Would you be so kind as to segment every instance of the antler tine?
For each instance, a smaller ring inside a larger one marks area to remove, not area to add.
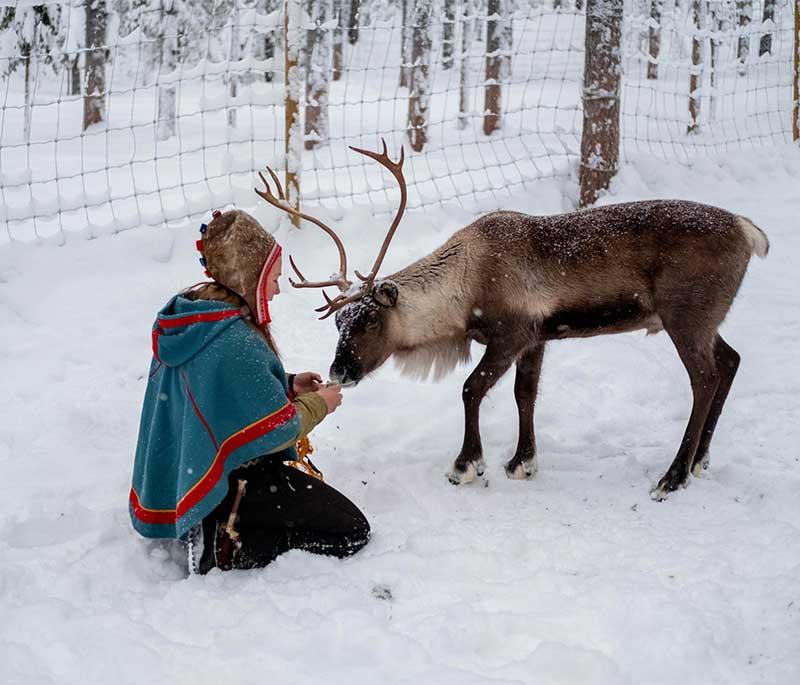
[[[278,195],[281,200],[285,200],[285,197],[283,189],[278,177],[275,173],[270,167],[265,167],[270,174],[276,186],[278,193]]]
[[[293,259],[294,258],[290,255],[289,254],[289,259],[291,267],[292,267],[297,275],[301,280],[302,281],[306,281],[305,277],[303,275],[300,271]]]
[[[320,320],[325,319],[348,304],[349,304],[363,297],[364,291],[360,289],[358,291],[350,295],[340,295],[332,300],[325,295],[326,305],[316,309],[317,312],[325,312],[324,315],[320,317]]]
[[[399,185],[401,194],[400,204],[377,257],[368,275],[364,276],[355,270],[356,276],[364,282],[364,291],[369,290],[376,277],[394,234],[404,213],[407,199],[407,188],[402,169],[404,158],[404,149],[402,145],[398,162],[393,162],[388,156],[387,146],[384,138],[381,138],[383,150],[380,154],[376,152],[350,146],[352,150],[369,157],[378,162],[394,175]]]
[[[337,286],[342,292],[346,292],[352,284],[347,278],[347,260],[346,253],[343,243],[335,232],[320,220],[299,211],[287,204],[283,189],[277,176],[271,168],[266,168],[276,185],[280,199],[276,198],[272,191],[269,183],[262,172],[258,174],[265,186],[265,190],[254,189],[255,193],[270,204],[292,216],[311,222],[320,228],[331,237],[335,244],[339,253],[340,260],[338,278],[322,282],[307,282],[292,261],[292,265],[301,280],[300,284],[292,282],[293,287],[302,288]]]
[[[342,291],[346,291],[350,285],[346,280],[340,278],[338,279],[331,279],[327,281],[315,282],[308,282],[295,263],[291,255],[290,254],[289,260],[292,267],[300,279],[300,282],[296,282],[290,277],[289,281],[294,288],[322,288],[330,286],[338,286]]]

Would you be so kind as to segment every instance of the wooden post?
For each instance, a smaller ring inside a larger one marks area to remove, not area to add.
[[[302,71],[299,64],[301,41],[302,7],[300,0],[285,0],[285,42],[285,152],[286,156],[285,175],[285,190],[288,203],[296,209],[299,209],[299,177],[302,160],[303,137],[300,116],[299,100],[303,87]],[[292,215],[291,220],[294,227],[299,227],[300,219]]]
[[[619,157],[620,127],[621,43],[623,11],[623,0],[588,0],[586,6],[586,23],[584,79],[583,84],[583,127],[581,143],[580,180],[580,206],[588,206],[595,202],[600,191],[606,189],[617,170]]]
[[[794,16],[795,20],[794,25],[794,76],[793,93],[794,99],[793,122],[793,140],[797,141],[800,140],[800,0],[795,0]]]

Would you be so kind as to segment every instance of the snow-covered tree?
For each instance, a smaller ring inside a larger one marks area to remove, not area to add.
[[[501,112],[502,84],[504,73],[511,70],[506,64],[506,56],[510,50],[509,42],[511,38],[509,27],[511,21],[510,0],[487,0],[486,40],[484,117],[483,132],[488,135],[501,127]]]
[[[513,24],[513,16],[516,9],[516,0],[504,0],[501,41],[501,76],[503,80],[510,80],[512,73]]]
[[[694,34],[692,38],[692,67],[690,71],[689,86],[689,109],[690,121],[687,127],[687,133],[696,133],[699,129],[699,123],[701,99],[699,94],[702,81],[702,39],[700,34],[702,18],[702,0],[691,0],[691,19],[694,30]]]
[[[739,35],[737,50],[737,58],[739,63],[738,70],[740,74],[744,74],[750,50],[750,37],[748,32],[748,28],[752,20],[753,12],[753,0],[736,0],[736,9],[738,17]]]
[[[145,63],[140,71],[146,83],[157,82],[157,136],[161,141],[175,135],[177,110],[176,71],[181,63],[193,63],[207,56],[209,44],[218,42],[222,37],[221,28],[230,20],[233,2],[221,3],[217,0],[113,0],[120,17],[120,31],[121,35],[141,29],[145,39],[141,57]],[[228,54],[229,46],[218,46],[217,53]]]
[[[106,0],[86,0],[85,9],[85,37],[84,44],[86,48],[84,63],[83,129],[105,120],[106,100],[106,30],[108,18]]]
[[[282,19],[276,23],[274,29],[263,31],[263,44],[262,46],[264,59],[269,60],[270,64],[265,73],[265,81],[272,82],[275,76],[275,58],[278,51],[278,47],[279,39],[283,32],[283,4],[282,0],[259,0],[256,7],[257,12],[263,15],[268,16],[280,11]]]
[[[772,53],[772,30],[770,29],[761,36],[759,48],[759,55],[770,54]],[[762,23],[770,22],[774,22],[775,8],[775,0],[764,0],[762,19]],[[800,12],[800,7],[795,11]]]
[[[470,61],[476,22],[474,15],[477,0],[464,0],[462,7],[462,22],[461,45],[459,91],[459,128],[465,128],[468,124],[470,109],[470,99],[469,95],[470,85]]]
[[[623,0],[587,0],[586,19],[583,91],[583,124],[581,146],[580,185],[580,205],[585,206],[595,203],[600,190],[607,188],[617,169],[619,157],[620,125],[621,60],[621,47]]]
[[[432,0],[415,0],[413,9],[411,27],[411,55],[409,105],[407,124],[408,136],[412,149],[418,152],[423,149],[427,141],[428,114],[431,86],[430,82],[431,40]]]
[[[658,79],[658,60],[660,49],[662,6],[663,0],[650,0],[650,23],[648,28],[649,40],[648,48],[649,58],[647,68],[647,78],[653,80]]]
[[[57,49],[61,8],[57,3],[5,8],[0,16],[0,35],[4,44],[4,53],[9,55],[3,77],[7,78],[19,68],[24,71],[24,134],[27,140],[29,136],[32,111],[32,67],[34,61],[51,69],[55,72],[58,66]]]
[[[410,81],[411,47],[411,24],[413,20],[413,12],[414,0],[401,0],[399,7],[401,15],[401,30],[400,47],[401,51],[400,60],[401,64],[399,78],[399,87],[410,87]]]
[[[306,0],[306,11],[312,26],[306,32],[306,97],[305,120],[305,149],[313,149],[318,142],[326,140],[328,136],[328,100],[329,78],[331,66],[331,31],[325,26],[331,16],[330,0]]]
[[[358,42],[359,36],[359,24],[362,0],[350,0],[350,6],[348,20],[348,40],[349,44],[354,45]]]
[[[82,91],[81,84],[81,56],[84,50],[86,33],[85,24],[85,13],[84,8],[85,0],[67,0],[62,6],[62,18],[59,29],[62,48],[62,60],[67,70],[66,79],[66,91],[68,95],[80,95]]]
[[[344,67],[344,25],[345,21],[343,9],[343,0],[332,0],[332,7],[333,17],[336,21],[332,38],[332,74],[333,80],[340,80]]]
[[[456,25],[456,0],[444,0],[444,13],[442,27],[442,68],[449,69],[453,66],[455,49],[456,33],[455,29]]]

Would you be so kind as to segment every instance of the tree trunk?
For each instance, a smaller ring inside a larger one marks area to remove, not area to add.
[[[701,58],[702,60],[702,43],[699,35],[701,18],[701,0],[692,0],[691,10],[692,14],[692,21],[694,28],[694,33],[692,41],[692,69],[690,70],[689,91],[689,109],[690,121],[687,129],[687,133],[693,133],[699,131],[700,101],[699,89],[702,79]]]
[[[167,9],[162,2],[162,18],[160,30],[160,36],[157,42],[159,50],[159,79],[165,75],[174,76],[178,61],[177,30],[177,11],[173,3],[170,3]],[[175,135],[176,131],[176,117],[177,113],[176,88],[173,83],[161,84],[159,81],[157,99],[157,139],[163,141]]]
[[[333,0],[332,10],[337,22],[333,32],[333,37],[332,76],[334,81],[340,80],[344,67],[344,41],[343,37],[344,31],[344,18],[342,10],[342,0]]]
[[[465,0],[463,6],[462,29],[462,46],[460,62],[459,107],[459,126],[462,130],[468,126],[470,113],[469,80],[470,70],[469,72],[470,57],[474,34],[475,20],[473,16],[475,8],[475,0]]]
[[[723,21],[720,15],[720,7],[716,4],[706,7],[709,14],[709,22],[714,34],[710,39],[709,67],[710,69],[710,88],[708,105],[709,115],[709,120],[713,122],[716,118],[717,104],[717,86],[718,82],[717,71],[720,62],[719,58],[721,41],[719,37],[722,30]]]
[[[761,36],[760,40],[759,55],[761,56],[772,53],[772,33],[771,30]],[[769,21],[774,23],[775,0],[764,0],[764,5],[762,19],[762,23]]]
[[[444,15],[442,31],[442,65],[443,69],[448,69],[452,68],[454,60],[455,44],[456,0],[444,0]]]
[[[410,55],[411,47],[411,36],[412,30],[411,26],[413,13],[413,6],[414,0],[402,0],[401,5],[401,38],[400,42],[401,52],[400,58],[401,62],[399,78],[399,87],[410,87],[410,67],[411,59]]]
[[[428,112],[430,97],[430,76],[429,72],[431,47],[432,42],[430,29],[432,9],[430,0],[415,0],[411,33],[411,59],[409,105],[408,116],[408,135],[412,149],[418,152],[423,149],[427,141]]]
[[[793,100],[794,104],[792,121],[793,137],[794,142],[800,140],[800,0],[795,0],[794,15],[794,37],[793,46],[794,50],[793,87]]]
[[[68,90],[68,94],[73,96],[81,94],[80,54],[78,52],[73,58],[69,60],[69,69],[68,82],[69,86]]]
[[[358,42],[359,36],[359,24],[361,5],[361,0],[351,0],[348,24],[348,40],[349,44],[354,45]]]
[[[32,55],[30,49],[24,50],[22,56],[24,62],[24,138],[26,142],[30,140],[30,134],[32,114],[32,109],[30,79],[31,69],[30,70]]]
[[[315,28],[306,31],[306,56],[307,61],[306,80],[305,132],[304,139],[305,149],[311,150],[320,142],[328,138],[328,89],[330,62],[330,51],[329,32],[321,27],[328,21],[328,0],[307,0],[306,10]]]
[[[239,0],[233,0],[231,11],[231,32],[228,65],[228,79],[227,122],[229,127],[235,128],[237,124],[237,110],[235,104],[235,99],[238,93],[239,78],[238,73],[238,64],[241,59],[241,47],[239,26],[240,22],[240,13]]]
[[[623,0],[588,0],[586,8],[585,57],[583,93],[583,128],[581,146],[580,187],[580,205],[585,206],[594,204],[600,191],[607,188],[618,167],[620,134],[621,39],[623,12]]]
[[[487,5],[486,36],[485,81],[484,114],[483,131],[485,135],[489,135],[501,127],[501,71],[502,59],[501,55],[502,33],[503,29],[501,15],[504,3],[500,0],[488,0]]]
[[[513,24],[513,6],[514,0],[502,0],[502,8],[503,26],[501,36],[501,79],[505,81],[510,80],[512,75]]]
[[[271,31],[267,31],[264,35],[264,58],[270,62],[265,72],[265,82],[272,82],[274,78],[275,66],[274,62],[276,51],[276,41],[278,29],[277,26]],[[264,7],[264,11],[268,14],[277,9],[277,4],[276,0],[266,0]]]
[[[94,124],[101,122],[105,119],[105,105],[106,89],[105,78],[107,9],[105,0],[88,0],[85,6],[85,85],[83,103],[83,130]]]
[[[658,60],[660,49],[661,19],[662,17],[662,0],[651,0],[650,7],[650,16],[655,24],[649,27],[649,58],[647,69],[647,79],[654,80],[658,78]]]
[[[738,25],[741,30],[745,30],[751,22],[752,18],[752,0],[736,0],[736,6],[738,17]],[[737,52],[737,59],[739,63],[739,73],[744,75],[746,67],[746,63],[749,56],[750,44],[749,35],[740,34],[738,41]]]

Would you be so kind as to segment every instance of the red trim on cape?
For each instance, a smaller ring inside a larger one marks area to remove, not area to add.
[[[159,317],[158,322],[159,326],[163,328],[171,328],[189,325],[202,322],[215,322],[242,315],[240,309],[229,309],[227,310],[197,313],[176,318],[165,318]]]
[[[135,489],[131,488],[129,500],[136,518],[146,524],[173,524],[201,501],[213,488],[223,475],[225,462],[232,453],[246,444],[263,436],[295,417],[296,410],[293,404],[289,403],[277,411],[257,421],[234,434],[224,441],[217,453],[211,465],[203,476],[184,496],[173,510],[165,509],[161,510],[151,509],[142,506]]]

